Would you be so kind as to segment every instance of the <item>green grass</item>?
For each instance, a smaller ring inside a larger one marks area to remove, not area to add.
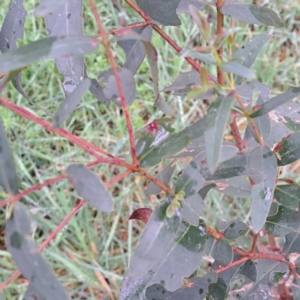
[[[133,210],[144,206],[154,208],[160,201],[159,197],[144,195],[144,179],[131,175],[114,185],[109,191],[114,195],[115,211],[110,214],[101,213],[86,205],[68,224],[44,251],[43,256],[74,299],[99,299],[105,289],[102,281],[106,279],[113,293],[117,295],[131,255],[143,226],[135,221],[128,221],[129,216]],[[83,151],[62,138],[50,135],[41,127],[20,117],[4,108],[0,107],[0,113],[5,125],[21,181],[21,191],[62,173],[70,163],[89,163],[93,159]],[[279,93],[289,86],[299,85],[300,25],[300,9],[294,0],[287,1],[262,1],[279,13],[286,26],[282,29],[272,29],[256,25],[253,34],[272,32],[275,36],[271,43],[263,48],[261,55],[253,67],[258,79],[269,86],[273,94]],[[107,108],[97,102],[89,93],[84,98],[76,111],[62,127],[67,130],[119,157],[129,160],[128,140],[125,121],[118,108],[113,104]],[[49,235],[72,209],[79,198],[77,194],[71,190],[67,179],[26,196],[21,201],[27,206],[32,222],[32,234],[38,246]],[[61,85],[62,80],[52,60],[31,66],[22,72],[24,90],[32,102],[42,107],[53,114],[64,97]],[[144,126],[146,117],[150,121],[163,115],[153,108],[154,94],[148,63],[144,61],[136,78],[137,82],[136,102],[129,108],[135,132]],[[205,219],[213,226],[217,221],[225,221],[234,217],[249,222],[248,201],[234,201],[213,191],[206,201],[206,212]],[[170,84],[178,74],[192,68],[157,34],[153,32],[153,42],[159,52],[160,90]],[[203,115],[204,111],[202,104],[196,101],[185,101],[177,97],[165,95],[168,101],[176,111],[174,127],[179,130]],[[33,16],[33,10],[38,1],[30,0],[24,5],[29,12],[26,20],[24,37],[18,44],[23,45],[46,36],[43,20]],[[0,209],[0,283],[4,282],[12,273],[16,267],[4,245],[5,209]],[[181,28],[163,28],[179,45],[185,46],[191,35],[197,32],[188,15],[180,15],[183,22]],[[119,27],[118,20],[119,12],[114,9],[111,1],[98,1],[98,8],[104,25],[107,30]],[[109,66],[104,48],[100,47],[98,52],[88,55],[86,60],[89,75],[95,77]],[[3,95],[22,107],[51,122],[51,116],[31,104],[16,92],[10,83],[3,91]],[[5,299],[21,299],[27,287],[27,282],[19,278],[4,290]],[[96,25],[87,1],[84,1],[85,34],[90,35],[97,33]],[[93,168],[106,183],[118,173],[123,171],[111,166],[103,165]],[[125,16],[126,24],[142,20],[139,16],[126,6]],[[122,50],[112,43],[112,48],[118,64],[124,62],[125,56]],[[2,24],[10,1],[4,0],[0,12],[0,24]],[[244,24],[239,24],[242,28],[238,35],[237,43],[241,44],[245,34],[250,35]],[[286,58],[280,61],[281,51],[286,51]]]

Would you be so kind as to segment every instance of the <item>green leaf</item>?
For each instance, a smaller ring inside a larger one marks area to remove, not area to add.
[[[47,300],[46,298],[42,296],[39,292],[38,293],[31,282],[28,286],[28,287],[24,296],[23,300]]]
[[[73,164],[68,167],[66,171],[77,193],[86,200],[89,204],[98,209],[105,212],[111,212],[113,209],[113,201],[110,195],[103,184],[100,180],[97,175],[93,173],[93,172],[83,165],[79,164]]]
[[[268,217],[265,225],[265,229],[270,232],[273,236],[282,236],[286,235],[291,232],[300,232],[300,226],[299,222],[300,214],[299,210],[294,210],[283,206],[279,206],[278,211],[278,213],[274,216]]]
[[[30,234],[30,221],[24,206],[18,202],[15,205],[11,218],[7,220],[6,229],[6,236],[5,238],[7,247],[23,276],[28,280],[34,289],[44,297],[50,299],[69,299],[66,293],[54,274],[49,268],[44,260],[38,252]]]
[[[6,134],[4,130],[3,123],[1,117],[0,118],[0,184],[4,191],[8,194],[17,194],[19,189],[19,179],[17,175],[14,162],[13,157],[10,151],[8,140]]]
[[[17,49],[17,45],[16,41],[23,38],[24,25],[27,13],[27,12],[24,8],[23,4],[23,0],[16,0],[18,1],[13,1],[7,13],[3,22],[2,27],[0,31],[0,49],[3,54],[13,49]],[[18,72],[12,79],[13,86],[18,90],[20,94],[27,98],[27,97],[22,87],[22,80],[21,73]]]
[[[300,241],[300,233],[298,232],[291,232],[285,236],[285,243],[281,253],[283,253],[288,256],[292,253],[299,253]]]
[[[33,13],[34,15],[38,17],[42,17],[50,13],[52,13],[58,8],[65,4],[66,1],[67,3],[67,0],[56,0],[55,2],[43,1],[36,7]]]
[[[300,205],[300,186],[296,185],[277,185],[274,195],[275,199],[284,206],[295,209],[299,207]]]
[[[134,39],[132,40],[119,40],[117,43],[124,51],[126,55],[126,60],[124,64],[124,68],[130,70],[133,75],[136,74],[136,73],[143,61],[146,55],[145,47],[142,41],[138,39]],[[152,33],[152,28],[150,25],[147,26],[135,28],[131,29],[137,34],[144,40],[148,41],[149,42],[151,41]]]
[[[220,68],[223,71],[227,73],[232,73],[232,74],[240,76],[244,78],[253,79],[256,77],[254,73],[247,67],[235,60],[233,60],[223,64]]]
[[[210,285],[209,286],[207,296],[206,300],[207,299],[226,299],[227,295],[227,290],[228,288],[226,284],[222,278],[218,278],[217,282]]]
[[[224,230],[224,234],[223,234],[225,238],[231,240],[236,239],[240,236],[244,235],[250,230],[248,226],[242,222],[238,220],[232,220],[234,221],[226,222],[226,227],[222,230]]]
[[[142,299],[147,286],[164,281],[164,287],[170,291],[174,291],[182,285],[182,277],[188,277],[194,272],[202,257],[207,236],[205,223],[200,219],[198,226],[193,226],[181,221],[181,214],[179,209],[171,218],[166,217],[166,212],[171,202],[167,200],[162,203],[152,214],[148,222],[144,232],[139,241],[131,260],[128,272],[123,282],[120,299]],[[181,259],[184,257],[188,259]]]
[[[181,0],[166,0],[162,1],[158,0],[154,0],[150,1],[146,0],[136,0],[137,5],[149,16],[155,21],[158,22],[163,25],[169,25],[174,26],[181,25],[181,22],[176,13],[176,10],[180,1]]]
[[[140,163],[141,167],[148,167],[153,166],[161,162],[164,157],[168,155],[173,155],[179,152],[185,147],[187,146],[190,141],[190,138],[186,135],[185,135],[178,133],[173,133],[166,138],[161,142],[157,145],[154,141],[155,146],[151,147],[147,153],[142,157]]]
[[[260,109],[253,112],[250,116],[251,118],[255,118],[262,115],[266,114],[281,105],[299,96],[300,96],[300,87],[294,87],[294,88],[268,100],[268,101],[261,105]]]
[[[277,14],[272,10],[266,7],[252,4],[237,3],[233,3],[227,2],[221,8],[221,12],[225,15],[238,20],[245,23],[264,25],[278,27],[283,27],[284,25],[280,20]]]
[[[193,59],[197,59],[205,63],[213,65],[216,65],[216,62],[214,57],[211,52],[204,53],[188,49],[183,49],[180,54],[181,54],[182,57],[192,57]]]
[[[273,272],[286,272],[288,268],[286,264],[278,261],[269,260],[265,259],[259,259],[256,266],[257,270],[257,277],[256,282],[253,283],[252,287],[243,294],[242,299],[245,300],[250,300],[257,299],[257,295],[261,297],[258,299],[268,299],[271,294],[272,294],[273,284],[270,279],[270,274]]]
[[[164,168],[155,178],[167,185],[169,182],[175,168],[175,166],[174,162],[172,162]],[[146,194],[159,194],[162,190],[162,189],[152,182],[150,182],[145,191]]]
[[[251,185],[248,177],[244,176],[240,176],[238,177],[234,177],[226,179],[222,179],[216,180],[216,187],[215,189],[219,191],[219,192],[233,197],[242,198],[247,198],[251,196]]]
[[[250,68],[254,62],[262,47],[266,42],[270,40],[272,36],[269,34],[258,34],[260,35],[256,35],[251,39],[249,40],[234,53],[233,58],[239,60],[240,63],[244,66],[248,68]],[[235,83],[240,83],[243,78],[243,76],[236,76],[235,81],[237,82]],[[250,85],[252,84],[251,82]]]
[[[54,59],[59,58],[63,56],[76,55],[81,55],[89,53],[96,50],[98,47],[99,43],[96,39],[84,36],[63,36],[59,37],[50,37],[33,42],[25,46],[23,46],[15,50],[9,51],[4,54],[0,56],[0,72],[7,72],[13,70],[19,69],[31,64],[48,59]]]
[[[291,286],[292,292],[294,299],[300,299],[300,279],[298,278],[293,280],[293,284]]]
[[[264,177],[263,181],[257,184],[252,186],[251,193],[251,219],[253,227],[254,232],[259,232],[264,225],[269,212],[272,201],[275,188],[277,172],[277,163],[276,158],[272,151],[267,147],[261,147],[259,146],[250,153],[249,160],[249,166],[252,168],[262,172]]]
[[[192,225],[197,226],[200,216],[202,216],[202,211],[204,206],[204,202],[200,195],[198,194],[194,194],[186,198],[181,201],[182,209],[182,214],[183,220]]]
[[[205,145],[206,157],[208,166],[211,173],[214,173],[218,164],[220,156],[221,148],[223,140],[223,136],[225,128],[229,119],[231,108],[233,101],[232,97],[221,96],[214,100],[211,104],[208,109],[205,125]]]
[[[278,159],[278,166],[282,166],[290,164],[300,159],[300,132],[296,132],[296,133],[290,135],[286,138],[281,141],[280,146],[281,149],[279,151],[280,159]]]
[[[117,83],[116,78],[113,72],[112,68],[110,68],[98,75],[98,82],[107,84],[103,90],[104,96],[105,94],[106,99],[112,100],[114,103],[120,107],[122,106],[121,98],[120,97],[120,92]],[[134,78],[132,72],[125,68],[118,68],[118,73],[121,83],[123,90],[124,95],[127,105],[131,105],[135,98],[136,90],[136,86]]]
[[[223,240],[217,240],[214,244],[213,248],[210,255],[218,261],[220,265],[224,266],[229,264],[232,262],[233,258],[233,252],[232,248],[228,242],[229,241]]]
[[[274,284],[281,284],[286,282],[289,277],[290,273],[290,271],[288,270],[283,272],[281,271],[275,271],[271,272],[270,277],[270,281]]]
[[[244,263],[243,263],[241,267],[239,268],[238,273],[246,277],[252,281],[252,282],[256,282],[257,276],[257,270],[256,265],[253,260],[248,260]]]
[[[72,94],[69,94],[67,98],[61,103],[53,118],[53,122],[52,127],[55,128],[59,127],[70,115],[73,112],[80,101],[89,88],[91,83],[90,79],[86,78],[80,83],[78,85]]]

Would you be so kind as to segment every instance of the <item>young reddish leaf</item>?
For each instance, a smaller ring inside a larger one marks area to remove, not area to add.
[[[100,180],[97,175],[93,173],[93,172],[83,165],[77,164],[73,164],[68,167],[66,171],[77,193],[86,200],[89,204],[98,209],[105,212],[111,212],[113,209],[113,202],[110,195],[103,184]]]
[[[68,1],[71,2],[70,0],[64,0],[48,1],[44,1],[42,0],[40,4],[36,7],[33,13],[34,15],[38,17],[42,17],[48,14],[55,12],[56,8],[57,9]],[[78,1],[76,2],[80,2],[82,1]]]
[[[120,107],[122,106],[120,95],[120,91],[119,91],[115,76],[111,68],[101,73],[98,77],[98,82],[107,84],[103,90],[104,95],[108,100],[112,100],[114,103]],[[135,81],[132,72],[125,68],[118,68],[118,72],[123,89],[124,94],[127,105],[131,105],[135,99],[136,87]]]
[[[156,177],[158,180],[167,185],[169,182],[174,170],[175,166],[174,162],[172,162],[164,168]],[[146,194],[158,194],[162,191],[160,187],[158,187],[155,183],[151,182],[150,182],[145,191]]]
[[[13,1],[7,14],[2,25],[0,33],[0,50],[4,53],[8,52],[8,51],[13,49],[17,49],[17,45],[16,41],[23,38],[23,32],[25,20],[27,13],[23,6],[23,0],[16,0],[18,1]],[[22,87],[22,82],[21,73],[17,73],[12,79],[13,86],[18,90],[20,94],[27,98],[27,97]]]
[[[129,220],[133,220],[134,219],[143,221],[146,224],[152,213],[152,209],[148,208],[140,208],[136,210],[130,215]]]
[[[255,118],[259,116],[263,115],[271,111],[281,105],[295,98],[300,96],[300,85],[299,87],[295,87],[290,90],[283,93],[275,97],[264,103],[260,109],[254,112],[250,115],[251,118]]]
[[[120,40],[118,41],[118,45],[123,49],[126,55],[126,60],[124,64],[124,68],[130,70],[133,75],[136,73],[143,61],[146,55],[145,47],[142,41],[137,39],[132,39],[134,40]],[[150,25],[146,26],[132,29],[137,34],[143,39],[149,42],[151,41],[152,33],[152,27]]]
[[[249,40],[241,47],[234,53],[233,58],[234,59],[238,60],[240,64],[248,68],[250,68],[254,62],[262,47],[266,42],[270,40],[272,36],[269,34],[260,34],[253,37],[253,38]],[[237,82],[235,83],[240,83],[244,76],[236,76],[235,81]],[[249,83],[247,84],[251,84],[253,83]]]
[[[209,169],[211,173],[214,173],[219,162],[220,155],[223,139],[223,135],[230,115],[231,109],[232,104],[234,99],[230,96],[220,96],[210,104],[208,111],[205,124],[205,146],[206,158]]]
[[[189,6],[191,5],[199,10],[202,10],[207,5],[204,3],[200,3],[199,1],[195,0],[181,0],[176,10],[176,12],[178,15],[182,13],[188,13],[190,14]]]
[[[300,159],[300,132],[296,132],[284,139],[281,143],[281,148],[278,152],[280,156],[280,159],[278,159],[278,165],[281,166],[287,165],[292,163]]]
[[[275,188],[277,172],[277,163],[276,158],[272,151],[267,147],[261,147],[259,146],[250,153],[249,160],[249,167],[257,170],[263,173],[263,181],[259,183],[252,186],[251,193],[251,219],[254,232],[258,233],[264,225],[269,212],[272,201]]]
[[[23,276],[29,281],[33,288],[45,298],[50,299],[56,299],[67,300],[69,299],[66,293],[52,271],[51,271],[42,257],[37,251],[34,241],[31,239],[30,228],[30,220],[24,207],[21,203],[17,202],[14,209],[11,217],[7,220],[6,229],[6,235],[5,239],[7,247]]]
[[[13,157],[10,151],[9,145],[6,134],[4,130],[3,123],[1,117],[0,118],[0,184],[4,191],[8,194],[16,194],[18,193],[19,185],[19,179],[17,175],[14,162]]]
[[[272,10],[264,6],[260,6],[252,4],[236,3],[232,3],[228,2],[221,6],[221,12],[225,15],[238,20],[239,21],[246,23],[264,25],[278,27],[283,27],[284,25],[280,20],[277,14]]]
[[[75,90],[70,94],[67,97],[60,105],[53,118],[53,122],[52,127],[55,128],[59,127],[70,115],[75,109],[76,107],[79,103],[81,99],[87,91],[89,89],[90,85],[91,84],[90,79],[86,78],[82,82],[78,84]]]
[[[181,24],[181,22],[176,13],[176,10],[180,1],[181,0],[163,0],[165,1],[157,0],[150,0],[152,1],[144,0],[136,0],[137,5],[148,15],[155,21],[160,23],[163,25],[167,25],[176,26]]]
[[[83,21],[82,12],[82,0],[67,0],[63,5],[59,5],[56,0],[55,6],[58,7],[50,13],[45,15],[45,20],[48,36],[60,36],[64,35],[69,36],[83,36],[82,19]],[[64,75],[64,79],[62,86],[66,95],[71,94],[81,82],[85,72],[84,60],[83,53],[70,57],[61,57],[56,59],[56,65],[60,74]],[[42,0],[40,6],[49,6],[49,0]]]
[[[0,72],[7,72],[13,70],[19,69],[31,64],[48,59],[54,59],[59,58],[63,56],[80,55],[86,54],[96,50],[98,47],[99,43],[96,39],[84,36],[63,36],[59,37],[51,37],[39,40],[31,43],[25,46],[23,46],[15,50],[8,51],[8,52],[0,56]]]

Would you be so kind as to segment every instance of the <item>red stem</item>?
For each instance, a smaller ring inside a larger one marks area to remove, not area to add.
[[[179,53],[182,51],[182,48],[168,35],[158,26],[154,24],[151,24],[152,28],[158,33]],[[147,21],[150,22],[151,18],[146,14],[131,0],[125,0],[127,3],[129,5],[139,14]],[[190,57],[189,56],[185,57],[185,59],[188,63],[192,65],[193,68],[199,72],[200,72],[201,67]],[[208,76],[208,80],[212,82],[216,82],[214,78],[209,75]]]
[[[246,261],[250,259],[246,257],[243,257],[239,259],[226,266],[221,267],[216,270],[215,271],[216,274],[218,274],[227,270],[230,269],[230,268],[235,266],[241,264],[241,263]]]
[[[54,231],[49,234],[49,235],[39,247],[37,251],[42,252],[47,245],[53,240],[62,228],[69,222],[72,217],[76,215],[79,211],[87,202],[83,200],[78,204],[73,209],[57,227]],[[0,287],[0,291],[4,290],[8,285],[11,282],[21,275],[20,271],[16,270]],[[106,184],[107,189],[108,188],[118,181],[130,174],[131,172],[132,171],[128,170],[127,171],[119,175]]]
[[[255,249],[259,233],[256,233],[254,236],[252,243],[252,244],[251,248],[250,253],[254,253],[255,251]]]
[[[106,37],[104,28],[103,27],[98,13],[95,4],[94,0],[89,0],[98,28],[99,31],[102,37],[102,42],[106,50],[116,81],[119,92],[122,105],[126,121],[129,138],[133,163],[133,165],[137,165],[137,159],[135,145],[133,130],[129,113],[121,81],[113,55]]]

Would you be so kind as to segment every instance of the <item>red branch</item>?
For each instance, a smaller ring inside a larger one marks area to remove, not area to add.
[[[227,270],[231,268],[244,262],[248,260],[250,258],[244,257],[243,257],[239,259],[226,266],[221,267],[216,270],[215,271],[216,274],[218,274]]]
[[[90,0],[90,5],[92,9],[95,19],[97,23],[98,29],[102,37],[102,42],[106,50],[116,81],[120,96],[120,98],[126,121],[129,138],[133,163],[133,165],[137,165],[137,159],[135,145],[133,130],[129,113],[121,81],[117,68],[114,58],[107,39],[105,33],[104,29],[101,22],[99,15],[96,8],[94,0]]]
[[[49,235],[39,247],[37,251],[42,252],[47,245],[51,242],[62,229],[71,219],[72,217],[76,215],[79,211],[87,202],[83,200],[78,204],[74,207],[74,208],[65,218],[57,227],[54,231],[49,234]],[[18,270],[17,269],[0,287],[0,291],[4,290],[8,285],[11,282],[21,275],[20,271]],[[129,170],[125,172],[112,179],[111,181],[106,184],[107,189],[108,188],[118,181],[130,174],[132,172]]]
[[[155,24],[151,24],[152,28],[158,33],[179,53],[182,51],[182,48],[167,34],[158,26]],[[139,14],[148,22],[150,22],[151,18],[146,14],[131,0],[125,0],[127,3],[129,5]],[[200,66],[191,57],[188,56],[184,58],[193,68],[199,72],[200,72]],[[208,80],[212,82],[216,82],[214,78],[209,75],[208,76]]]

